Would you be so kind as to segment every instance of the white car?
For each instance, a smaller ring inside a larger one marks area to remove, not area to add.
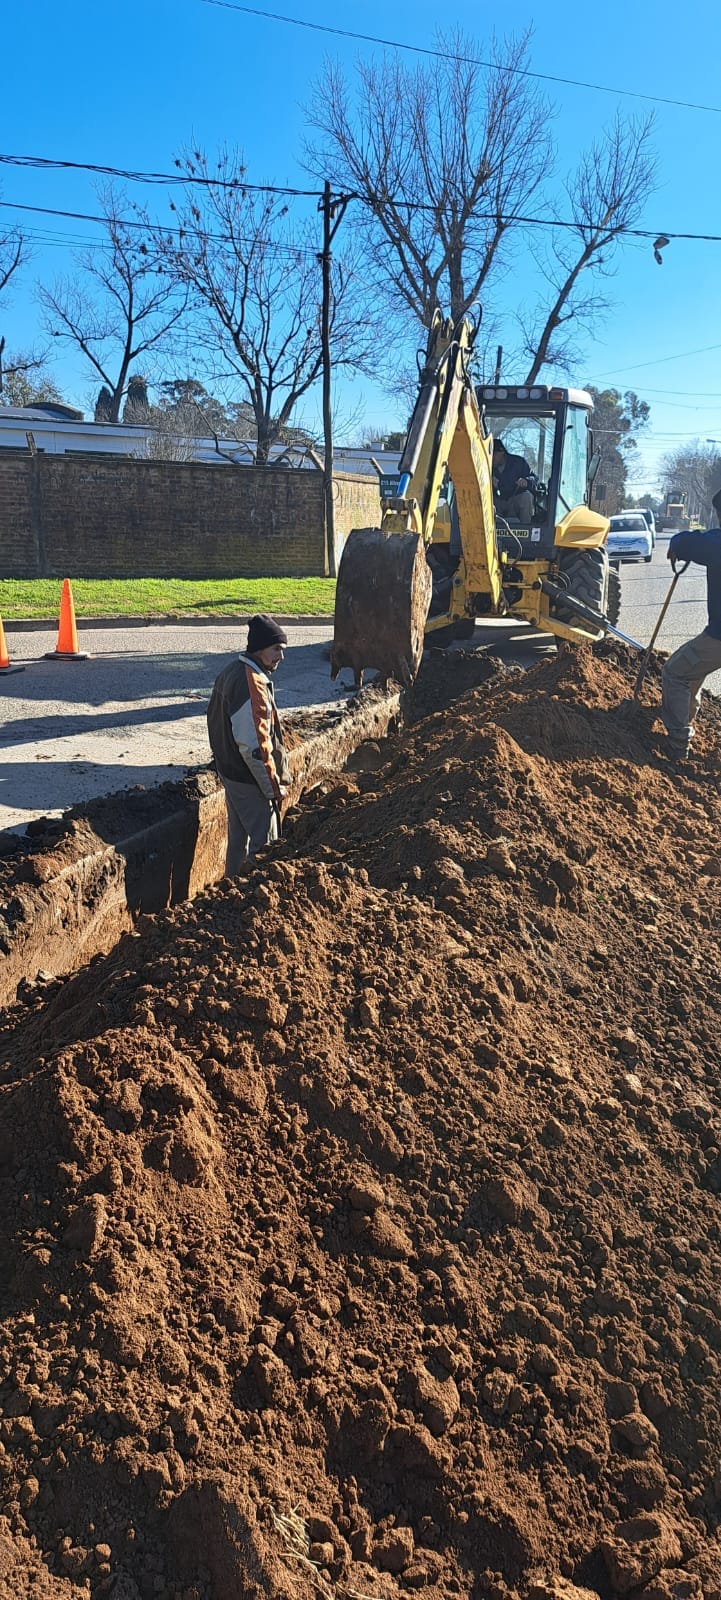
[[[643,561],[649,564],[653,558],[653,536],[642,513],[638,511],[630,511],[616,514],[610,517],[610,528],[605,547],[612,565],[617,566],[624,561]]]
[[[646,522],[652,537],[652,545],[655,549],[656,541],[656,527],[655,514],[651,508],[639,508]]]

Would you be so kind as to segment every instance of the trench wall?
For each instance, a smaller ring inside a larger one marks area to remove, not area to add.
[[[87,453],[57,455],[0,450],[0,577],[222,577],[315,576],[324,574],[324,516],[321,472],[313,470],[216,466],[197,463],[155,462]],[[377,480],[341,473],[335,479],[337,556],[351,527],[376,524],[380,512]]]
[[[223,789],[210,777],[211,790],[190,797],[177,794],[177,800],[156,822],[111,843],[97,837],[79,849],[74,858],[44,856],[41,882],[17,885],[12,896],[12,918],[5,923],[0,964],[0,1008],[13,1004],[19,983],[43,969],[60,976],[88,963],[96,955],[111,950],[123,934],[132,930],[139,915],[156,913],[196,895],[223,875],[227,829]],[[400,693],[369,688],[320,731],[289,751],[291,781],[286,804],[293,805],[323,777],[339,771],[364,741],[382,739],[397,727],[402,717]],[[132,795],[128,796],[128,812],[132,814]]]

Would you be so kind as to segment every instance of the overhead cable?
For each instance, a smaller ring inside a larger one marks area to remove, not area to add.
[[[124,169],[102,164],[44,157],[0,153],[0,165],[16,166],[42,170],[61,170],[88,171],[100,176],[118,178],[127,181],[161,185],[176,184],[275,194],[293,197],[320,198],[323,192],[275,185],[253,184],[241,177],[230,179],[219,177],[195,176],[180,169],[174,174]]]
[[[687,109],[721,115],[721,107],[656,95],[608,85],[504,65],[478,57],[386,38],[264,10],[236,3],[232,0],[201,0],[205,4],[255,17],[330,35],[443,60],[453,60],[510,75],[627,98],[682,109]]]
[[[516,225],[586,232],[593,231],[594,224],[558,218],[528,216],[516,213],[506,216],[493,212],[474,212],[474,220],[492,222],[505,226]],[[20,202],[0,201],[0,208],[21,210],[76,220],[104,222],[105,218],[58,208],[39,207]],[[307,198],[322,198],[322,191],[303,191],[265,185],[242,184],[220,185],[241,190]],[[135,181],[154,181],[154,174],[128,174],[119,169],[102,168],[91,164],[69,164],[87,171],[109,173]],[[666,231],[667,239],[690,242],[721,243],[721,235]],[[652,240],[657,236],[658,230],[623,227],[612,231],[618,236]],[[385,196],[386,202],[402,206],[410,210],[433,212],[438,208],[428,203],[394,199]],[[358,193],[346,193],[342,199],[370,204],[368,198]],[[121,219],[123,226],[138,226],[156,230],[161,225],[136,223],[129,219]],[[0,162],[24,164],[25,159],[0,155]],[[49,167],[64,168],[69,163],[49,161]],[[382,197],[371,197],[380,206]],[[217,180],[207,180],[212,186]]]
[[[636,371],[653,366],[692,356],[709,353],[721,349],[721,344],[714,344],[709,346],[693,349],[635,364],[622,370],[627,373]],[[610,369],[596,376],[598,377],[616,377],[615,369]]]
[[[316,257],[318,252],[312,247],[257,237],[251,239],[238,235],[234,240],[228,235],[211,233],[197,228],[183,227],[153,223],[125,217],[109,218],[101,215],[64,210],[5,201],[0,201],[0,209],[11,208],[42,215],[56,216],[65,219],[86,221],[106,226],[112,222],[120,229],[135,229],[147,234],[176,235],[183,237],[204,239],[211,243],[233,243],[258,245],[282,254]],[[95,247],[95,241],[89,240],[90,245]]]

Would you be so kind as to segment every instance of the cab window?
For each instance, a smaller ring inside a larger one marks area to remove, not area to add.
[[[586,502],[587,484],[588,417],[586,409],[576,407],[569,409],[562,444],[562,456],[559,480],[559,516]]]
[[[546,484],[550,476],[552,461],[555,424],[556,420],[553,412],[545,415],[523,413],[515,416],[511,412],[497,413],[486,411],[484,420],[488,432],[502,441],[510,455],[522,457],[526,461],[531,472]]]

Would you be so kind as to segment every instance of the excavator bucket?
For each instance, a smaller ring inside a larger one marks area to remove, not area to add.
[[[406,687],[415,680],[422,658],[425,626],[431,599],[432,579],[423,539],[412,533],[384,533],[380,528],[353,529],[345,544],[337,578],[333,642],[331,649],[331,678],[336,678],[342,667],[352,668],[356,685],[362,684],[364,669],[376,668],[383,679],[393,678]]]

